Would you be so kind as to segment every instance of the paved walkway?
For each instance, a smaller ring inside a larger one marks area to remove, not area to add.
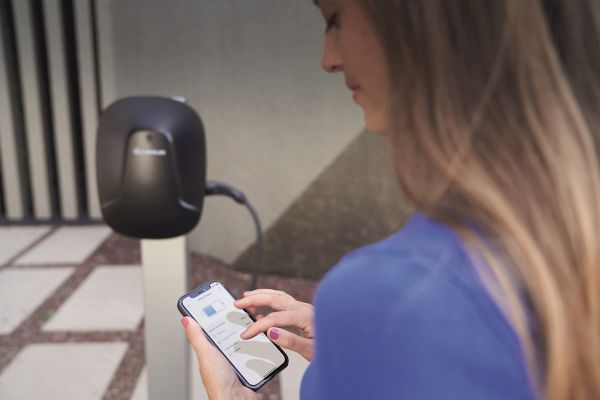
[[[64,227],[19,227],[0,227],[0,400],[14,400],[43,398],[47,400],[147,399],[143,346],[143,293],[138,241],[113,234],[106,226]],[[215,259],[193,255],[191,288],[210,279],[223,279],[235,294],[246,289],[251,277],[228,268]],[[263,399],[298,399],[298,384],[306,365],[305,361],[295,354],[291,354],[291,367],[259,391]],[[261,278],[261,286],[285,290],[300,300],[309,301],[314,293],[315,283],[311,281],[270,276]],[[205,398],[197,373],[196,360],[191,356],[192,399]]]

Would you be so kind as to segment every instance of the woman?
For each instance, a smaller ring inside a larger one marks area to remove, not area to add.
[[[600,2],[593,0],[426,0],[317,0],[327,22],[323,67],[330,72],[342,71],[357,103],[363,108],[368,129],[388,136],[394,169],[403,192],[419,212],[399,232],[382,241],[354,251],[344,257],[323,279],[314,298],[314,344],[312,307],[281,292],[265,289],[246,293],[236,304],[239,308],[269,306],[276,310],[249,327],[241,336],[246,339],[266,330],[276,343],[296,351],[312,362],[303,378],[301,394],[304,399],[352,398],[463,399],[600,399],[600,172],[598,155],[600,128]],[[255,393],[242,387],[222,356],[205,340],[197,324],[186,318],[182,322],[198,356],[202,379],[211,398],[255,398]],[[300,326],[304,337],[293,335],[281,326]]]

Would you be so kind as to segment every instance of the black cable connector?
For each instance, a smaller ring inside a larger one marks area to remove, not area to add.
[[[206,181],[205,196],[216,195],[221,195],[229,197],[239,204],[245,205],[251,214],[255,224],[257,237],[256,250],[256,262],[251,284],[251,290],[257,289],[257,281],[263,260],[263,245],[261,224],[257,213],[253,206],[248,201],[244,193],[225,183],[214,181]]]
[[[227,196],[231,198],[235,201],[240,204],[247,204],[247,199],[244,193],[225,183],[214,181],[207,181],[206,184],[205,195],[223,195]]]

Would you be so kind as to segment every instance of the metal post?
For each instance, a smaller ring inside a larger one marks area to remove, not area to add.
[[[145,307],[145,353],[148,378],[148,400],[188,400],[190,395],[190,348],[180,322],[180,315],[176,307],[177,299],[187,291],[189,268],[189,257],[187,237],[182,236],[171,239],[157,240],[142,239],[141,244],[141,255],[143,267]]]

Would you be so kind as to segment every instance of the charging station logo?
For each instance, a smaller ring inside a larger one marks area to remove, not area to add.
[[[147,149],[136,147],[134,147],[132,153],[136,156],[166,156],[168,152],[164,149]]]

